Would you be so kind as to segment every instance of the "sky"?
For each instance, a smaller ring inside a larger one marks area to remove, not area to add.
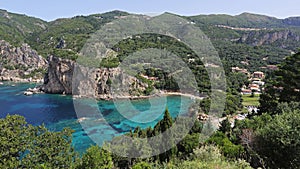
[[[120,10],[132,13],[145,14],[157,14],[167,12],[175,13],[181,15],[214,14],[224,14],[235,15],[246,12],[261,14],[272,16],[279,18],[284,18],[292,16],[300,16],[300,0],[19,0],[21,1],[13,0],[1,0],[0,5],[0,9],[4,9],[16,13],[24,14],[40,18],[44,20],[51,21],[60,18],[72,17],[78,15],[86,15],[106,12],[114,10]]]

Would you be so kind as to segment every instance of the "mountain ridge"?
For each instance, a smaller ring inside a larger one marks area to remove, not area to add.
[[[247,68],[251,70],[255,70],[259,67],[263,67],[269,64],[278,64],[286,56],[293,52],[297,51],[300,38],[300,28],[298,22],[300,23],[300,17],[292,17],[284,19],[279,19],[264,15],[248,13],[243,13],[235,16],[215,14],[211,15],[181,16],[192,22],[204,32],[210,39],[219,53],[221,59],[230,60],[226,63],[226,67],[237,66]],[[123,16],[129,15],[129,13],[117,10],[100,14],[93,14],[85,16],[80,15],[69,18],[60,18],[50,22],[44,21],[40,19],[23,15],[10,13],[4,10],[0,10],[0,20],[3,24],[0,25],[0,39],[4,40],[15,46],[19,46],[25,43],[29,44],[32,48],[45,58],[49,56],[54,55],[63,58],[76,58],[69,55],[77,55],[80,51],[85,43],[93,33],[100,29],[103,25]],[[250,65],[244,65],[239,62],[249,62],[250,59]],[[269,60],[260,62],[259,60],[268,57]],[[219,24],[228,27],[218,27]],[[231,28],[243,28],[236,30]],[[8,30],[7,26],[13,28]],[[7,19],[10,15],[12,19]],[[39,26],[41,23],[44,27]],[[251,59],[254,62],[251,64]]]

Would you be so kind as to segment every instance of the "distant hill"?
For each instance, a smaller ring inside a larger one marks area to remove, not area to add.
[[[279,19],[272,17],[261,15],[247,13],[243,13],[235,16],[225,15],[212,15],[182,16],[196,24],[211,40],[223,61],[227,70],[233,66],[237,66],[247,68],[253,71],[270,64],[279,64],[285,56],[289,55],[293,51],[297,51],[299,47],[300,35],[300,17],[293,17],[285,19]],[[97,14],[86,16],[77,16],[70,18],[64,18],[49,22],[44,21],[40,19],[18,14],[14,14],[0,9],[0,39],[4,40],[13,45],[20,46],[23,42],[27,43],[41,55],[46,57],[51,54],[54,54],[62,57],[66,55],[76,55],[81,49],[90,35],[98,30],[102,25],[122,16],[129,15],[129,13],[120,11],[114,11],[101,14]]]
[[[25,16],[27,15],[22,15],[8,12],[4,10],[0,10],[0,38],[1,40],[5,40],[9,42],[14,45],[20,45],[20,44],[25,42],[27,37],[35,32],[38,32],[44,30],[48,27],[48,23],[47,22],[37,18],[31,17]]]
[[[48,23],[47,29],[36,32],[30,37],[28,42],[37,50],[43,55],[47,55],[52,52],[53,49],[70,49],[75,52],[79,52],[87,40],[90,36],[89,35],[95,32],[100,29],[100,27],[106,23],[110,22],[120,16],[129,15],[128,13],[120,11],[114,11],[101,14],[97,14],[86,16],[76,16],[72,18],[57,19],[57,20]]]
[[[268,16],[255,14],[247,13],[242,13],[242,14],[234,16],[228,15],[201,15],[188,17],[191,19],[201,24],[219,25],[223,25],[235,27],[242,27],[261,28],[283,28],[296,27],[300,27],[300,17],[294,17],[283,19],[276,19],[278,18]]]

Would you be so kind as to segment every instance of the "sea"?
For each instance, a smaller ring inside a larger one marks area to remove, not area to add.
[[[34,125],[45,125],[50,131],[60,131],[65,128],[70,128],[74,131],[72,136],[72,143],[76,151],[82,153],[92,145],[98,144],[100,147],[106,141],[110,141],[113,137],[124,134],[132,130],[138,126],[144,129],[148,127],[154,127],[161,118],[162,120],[165,109],[167,108],[174,119],[179,115],[187,114],[189,105],[193,103],[192,98],[181,96],[172,96],[156,97],[148,99],[130,100],[117,100],[111,101],[82,99],[64,95],[54,94],[35,94],[27,97],[23,94],[26,89],[36,87],[35,83],[20,83],[4,82],[0,87],[0,118],[5,118],[8,114],[13,115],[23,115],[28,123]]]

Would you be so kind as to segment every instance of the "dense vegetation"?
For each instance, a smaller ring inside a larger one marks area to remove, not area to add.
[[[225,158],[221,150],[215,145],[207,143],[200,143],[199,138],[202,126],[199,122],[196,122],[190,132],[180,143],[170,150],[159,155],[145,159],[137,158],[129,159],[112,154],[105,149],[95,146],[91,147],[81,156],[75,152],[71,145],[71,130],[65,129],[60,132],[50,132],[43,126],[35,126],[28,125],[23,117],[15,115],[10,117],[9,115],[4,119],[0,119],[0,126],[4,129],[1,133],[0,138],[1,149],[0,150],[0,167],[11,168],[91,168],[95,169],[114,168],[186,168],[213,168],[217,167],[234,168],[238,169],[243,168],[251,168],[249,164],[242,160],[234,160],[230,158]],[[135,130],[127,134],[128,136],[145,138],[160,134],[172,126],[173,121],[167,109],[164,117],[153,129],[149,128],[142,131],[138,126]],[[133,151],[139,151],[139,147],[132,145],[131,149],[128,149],[128,145],[124,145],[124,149],[125,153],[129,153]],[[121,144],[118,148],[122,148]]]
[[[147,168],[249,168],[253,167],[274,168],[299,168],[300,164],[300,96],[299,92],[300,86],[300,52],[285,58],[292,51],[297,51],[297,40],[290,40],[299,36],[299,18],[290,18],[282,20],[269,17],[244,13],[238,16],[216,15],[186,17],[199,27],[210,37],[222,60],[227,77],[227,97],[223,116],[228,118],[222,121],[220,128],[207,139],[203,140],[203,123],[196,119],[193,127],[181,141],[171,149],[151,158],[123,158],[111,153],[103,148],[96,146],[91,147],[81,156],[74,151],[71,145],[71,130],[67,129],[60,132],[51,132],[43,126],[34,126],[27,124],[24,118],[19,116],[8,116],[4,119],[0,119],[0,166],[6,168]],[[5,40],[17,46],[24,42],[28,43],[41,54],[45,57],[51,54],[64,58],[75,60],[87,39],[104,24],[128,13],[114,11],[109,13],[86,16],[80,16],[68,19],[59,19],[48,23],[35,18],[0,11],[0,38]],[[107,67],[116,67],[128,55],[138,50],[149,48],[167,49],[181,56],[184,61],[188,63],[188,59],[194,57],[192,52],[185,46],[169,37],[145,34],[122,41],[113,48],[118,56],[104,59],[100,66]],[[232,128],[232,121],[229,117],[243,110],[240,88],[247,83],[247,78],[244,74],[231,72],[231,67],[236,66],[247,69],[251,71],[262,70],[264,66],[281,64],[276,72],[269,71],[265,90],[260,98],[260,111],[249,115],[245,120],[235,120]],[[150,94],[153,89],[152,85],[158,89],[179,90],[173,78],[168,76],[168,72],[164,72],[158,69],[149,68],[142,71],[142,74],[152,77],[156,77],[160,80],[154,83],[139,75],[135,76],[150,86],[143,94]],[[127,134],[133,138],[144,138],[156,136],[165,131],[173,125],[174,121],[166,108],[164,117],[154,128],[140,129],[139,127]],[[198,60],[188,65],[197,78],[199,92],[209,92],[209,83],[202,63]],[[274,41],[265,41],[259,45],[255,44],[257,39],[261,40],[267,36],[272,36],[274,32],[279,34],[288,31],[290,39],[280,38]],[[200,113],[208,113],[209,109],[214,110],[220,105],[211,103],[210,97],[197,104],[201,107]],[[252,30],[248,31],[225,28],[216,25],[230,26],[236,28],[257,28],[262,30]],[[129,147],[125,153],[139,150],[143,145]],[[246,37],[246,41],[242,41],[242,37]],[[162,138],[162,144],[167,141]],[[123,145],[118,145],[121,150]],[[163,148],[165,144],[159,145]],[[176,133],[172,133],[176,137]]]
[[[212,41],[222,59],[227,71],[229,67],[234,66],[245,67],[252,71],[260,67],[272,64],[277,64],[281,62],[284,57],[290,54],[290,50],[297,51],[297,39],[300,35],[299,26],[299,18],[288,18],[282,20],[266,16],[245,13],[237,16],[221,15],[204,15],[185,17],[187,19],[194,22]],[[4,23],[0,27],[0,38],[9,42],[14,45],[18,45],[25,42],[38,51],[42,56],[46,57],[50,54],[54,54],[60,57],[65,57],[65,52],[61,52],[61,56],[57,50],[72,50],[74,55],[80,51],[88,38],[94,33],[101,28],[104,24],[114,20],[121,16],[128,15],[128,13],[119,11],[114,11],[102,14],[98,14],[86,16],[78,16],[71,18],[59,19],[50,22],[46,22],[39,19],[11,13],[5,11],[1,11],[0,23]],[[230,26],[236,28],[254,28],[265,29],[260,31],[248,31],[236,30],[215,26],[218,25]],[[288,38],[278,36],[277,40],[275,33],[280,33],[288,31]],[[269,37],[263,44],[255,44],[257,40],[263,39]],[[241,61],[249,62],[249,65],[241,64]],[[240,41],[247,36],[246,41]],[[275,38],[275,42],[269,40]],[[269,58],[264,61],[263,58]]]
[[[12,13],[10,13],[4,10],[0,10],[0,39],[8,41],[10,44],[14,45],[19,46],[23,43],[26,42],[26,38],[32,34],[32,33],[41,31],[47,28],[48,23],[47,22],[40,19]]]
[[[105,149],[97,146],[92,146],[81,156],[75,152],[71,145],[71,130],[67,129],[60,132],[53,132],[49,131],[43,126],[34,126],[28,125],[23,117],[17,116],[8,116],[4,119],[0,119],[0,127],[3,129],[0,135],[0,142],[1,146],[0,153],[1,156],[0,165],[11,168],[122,168],[214,168],[218,167],[227,168],[251,168],[250,165],[255,168],[259,167],[268,168],[298,168],[300,165],[300,129],[300,112],[299,95],[296,90],[299,86],[299,58],[300,52],[287,58],[281,65],[279,70],[274,72],[274,75],[269,77],[268,88],[276,90],[266,90],[264,94],[270,97],[261,97],[261,107],[262,111],[258,114],[253,114],[243,121],[236,120],[233,128],[229,119],[222,121],[220,128],[212,135],[207,139],[202,139],[205,133],[203,122],[197,120],[186,136],[169,150],[158,155],[148,158],[124,158],[111,153],[106,148],[116,148],[115,143],[117,143],[117,149],[121,149],[125,154],[136,153],[144,151],[145,146],[141,145],[119,144],[118,137],[114,138],[112,142],[105,144]],[[163,118],[152,128],[142,129],[138,127],[126,135],[133,138],[148,138],[159,135],[172,127],[176,119],[172,119],[167,108]],[[163,148],[166,142],[163,137],[157,146]],[[177,132],[169,134],[176,139]],[[278,85],[284,85],[280,92],[278,89]],[[267,103],[276,103],[271,108]],[[288,96],[282,91],[291,92]],[[185,118],[181,117],[179,121],[183,122]],[[288,80],[285,79],[291,77],[293,78]]]
[[[299,102],[300,100],[300,92],[299,94],[300,85],[299,81],[300,77],[300,65],[299,61],[300,57],[300,53],[298,53],[294,55],[286,58],[284,62],[280,65],[280,69],[272,74],[268,80],[269,82],[265,88],[265,91],[261,97],[260,101],[261,107],[261,112],[272,112],[276,114],[281,113],[283,113],[276,109],[279,104],[284,103],[289,104],[291,108],[292,107],[296,107],[290,102]]]

